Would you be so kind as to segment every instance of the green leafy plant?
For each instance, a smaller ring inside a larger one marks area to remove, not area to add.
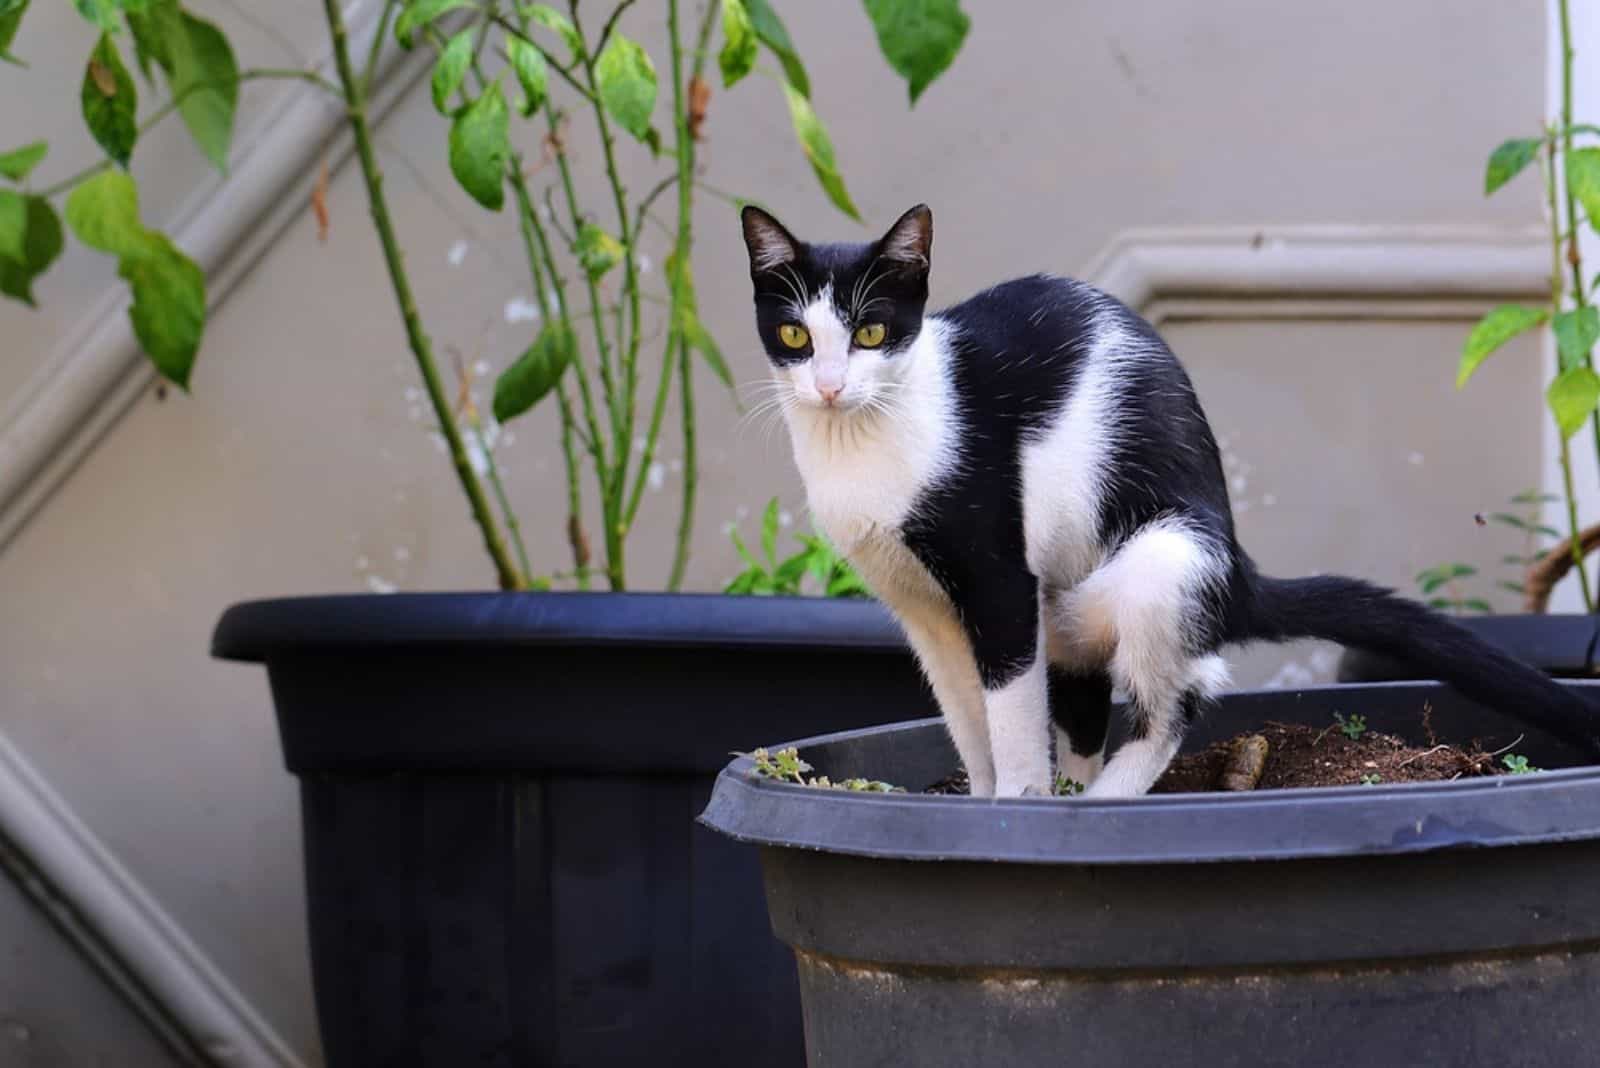
[[[779,561],[777,554],[778,535],[782,524],[778,500],[774,496],[764,511],[761,530],[761,558],[756,557],[745,544],[736,527],[729,527],[729,537],[747,567],[727,584],[724,593],[740,595],[799,595],[805,592],[804,585],[808,577],[825,597],[871,597],[870,590],[844,559],[820,535],[795,534],[802,547],[800,551]]]
[[[1083,784],[1057,772],[1054,778],[1052,786],[1053,795],[1063,797],[1079,795],[1084,792],[1085,788]]]
[[[1526,573],[1528,568],[1544,559],[1543,540],[1561,538],[1560,532],[1542,522],[1541,512],[1543,505],[1561,503],[1562,497],[1529,489],[1510,498],[1508,510],[1475,517],[1480,526],[1498,525],[1516,530],[1521,534],[1520,552],[1501,554],[1499,564],[1513,569],[1513,577],[1499,580],[1494,584],[1497,588],[1525,598],[1527,594]],[[1479,575],[1479,569],[1471,564],[1452,562],[1428,568],[1418,573],[1415,580],[1430,607],[1459,614],[1490,612],[1495,609],[1486,597],[1472,595],[1469,585],[1462,581]]]
[[[1381,784],[1383,780],[1379,774],[1375,773],[1365,773],[1360,778],[1360,784],[1364,786],[1372,786]]]
[[[790,747],[773,752],[760,748],[747,755],[753,762],[755,774],[762,777],[803,786],[858,792],[883,793],[906,793],[905,789],[885,782],[860,778],[849,778],[835,783],[825,776],[812,777],[808,774],[815,769],[800,757],[796,748]]]
[[[1507,754],[1502,757],[1502,763],[1510,774],[1528,774],[1540,771],[1541,769],[1530,764],[1527,757],[1519,754]]]
[[[833,206],[858,219],[826,127],[815,109],[805,63],[771,0],[706,0],[686,26],[680,0],[664,0],[665,42],[656,58],[631,35],[634,0],[614,0],[598,26],[589,5],[500,0],[383,0],[377,33],[362,63],[353,58],[342,4],[323,0],[337,76],[331,80],[314,71],[239,67],[224,32],[173,0],[78,0],[76,9],[101,32],[86,60],[80,96],[84,123],[105,158],[83,172],[40,187],[31,182],[50,146],[38,141],[0,151],[0,293],[32,305],[37,282],[63,251],[63,223],[84,244],[114,257],[133,298],[129,315],[141,345],[162,377],[187,390],[207,320],[205,278],[200,266],[140,218],[138,188],[126,169],[148,130],[176,113],[207,160],[226,170],[241,85],[256,79],[290,78],[316,85],[338,101],[347,119],[395,302],[438,429],[501,587],[521,590],[547,584],[529,560],[516,517],[490,464],[488,421],[452,399],[412,289],[372,133],[369,103],[384,42],[434,52],[430,97],[447,124],[439,144],[463,193],[485,210],[511,216],[520,238],[542,325],[494,384],[492,420],[504,424],[547,402],[558,407],[571,571],[561,575],[585,589],[597,578],[616,590],[627,586],[626,541],[636,521],[674,391],[679,401],[683,483],[668,589],[679,588],[687,564],[697,485],[694,378],[696,360],[731,388],[729,367],[700,317],[692,266],[694,202],[700,192],[738,201],[705,183],[700,160],[712,92],[705,68],[714,54],[725,90],[757,72],[776,84],[801,151]],[[907,81],[912,102],[954,61],[969,28],[959,0],[864,0],[865,14],[890,65]],[[599,189],[579,188],[567,147],[583,122],[606,177]],[[0,58],[16,62],[17,36],[31,0],[0,0]],[[628,151],[659,161],[660,174],[640,193],[623,184],[621,158]],[[654,289],[641,266],[651,225],[665,236],[664,278]],[[600,560],[593,560],[583,517],[591,506],[601,515]],[[165,101],[142,116],[135,69]],[[644,351],[649,325],[663,336],[655,361]],[[671,223],[653,209],[670,192],[677,200]],[[543,148],[536,160],[521,146],[530,139]],[[760,67],[763,50],[777,63],[772,71]]]
[[[1353,714],[1347,717],[1342,712],[1335,712],[1333,716],[1341,733],[1348,739],[1353,741],[1358,740],[1365,734],[1368,728],[1365,716],[1358,714]]]
[[[1537,161],[1544,180],[1551,253],[1551,293],[1544,305],[1505,304],[1492,310],[1477,323],[1463,344],[1456,381],[1460,389],[1494,351],[1516,336],[1543,326],[1551,330],[1559,357],[1557,373],[1546,389],[1546,403],[1558,429],[1567,521],[1567,547],[1589,611],[1594,612],[1597,598],[1587,576],[1573,480],[1570,442],[1588,424],[1596,453],[1600,458],[1600,374],[1596,373],[1592,349],[1600,338],[1600,310],[1591,301],[1591,284],[1585,281],[1579,245],[1580,226],[1600,227],[1600,144],[1576,142],[1600,137],[1600,127],[1573,122],[1573,51],[1567,0],[1559,0],[1559,32],[1562,56],[1562,104],[1559,116],[1536,135],[1505,140],[1490,154],[1485,171],[1484,194],[1493,194]]]

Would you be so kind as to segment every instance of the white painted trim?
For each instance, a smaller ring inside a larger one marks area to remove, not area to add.
[[[195,1044],[222,1066],[301,1068],[304,1064],[136,880],[102,844],[4,736],[0,734],[0,830],[70,902],[183,1027]]]
[[[199,1049],[224,1068],[305,1068],[305,1063],[34,769],[0,733],[0,831],[76,913]],[[152,380],[152,373],[139,351],[126,318],[127,297],[116,292],[102,299],[77,332],[62,345],[0,422],[0,550]],[[284,102],[242,138],[228,179],[203,188],[180,214],[171,236],[206,268],[213,313],[287,224],[304,215],[317,159],[326,152],[334,165],[349,155],[343,107],[307,86],[287,94]],[[429,66],[425,49],[404,55],[390,46],[382,59],[371,117],[378,123]],[[364,15],[352,18],[352,49],[365,57],[382,5],[371,5]],[[93,960],[103,951],[97,945],[78,946]],[[319,66],[326,76],[333,66],[327,60]]]
[[[1253,317],[1251,306],[1265,310],[1271,303],[1288,300],[1338,304],[1355,301],[1380,304],[1403,316],[1405,305],[1434,308],[1446,300],[1493,301],[1548,294],[1548,251],[1537,228],[1350,226],[1281,227],[1175,228],[1125,231],[1117,235],[1083,272],[1086,279],[1142,312],[1161,301],[1216,302],[1219,312],[1235,317]]]

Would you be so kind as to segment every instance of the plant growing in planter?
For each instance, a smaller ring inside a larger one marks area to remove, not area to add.
[[[1333,751],[1380,733],[1402,737],[1421,759],[1450,742],[1490,739],[1505,776],[1396,786],[1354,765],[1346,789],[1167,794],[1131,802],[1029,798],[978,801],[934,795],[957,761],[942,725],[929,720],[799,741],[764,773],[755,757],[737,757],[722,773],[702,821],[762,856],[772,926],[797,955],[808,1049],[814,1064],[1055,1064],[1067,1048],[1075,1059],[1124,1064],[1467,1064],[1498,1060],[1509,1047],[1536,1063],[1582,1063],[1600,1038],[1591,995],[1600,960],[1590,947],[1600,923],[1583,902],[1600,870],[1600,772],[1590,767],[1519,775],[1529,767],[1562,768],[1586,756],[1535,730],[1521,734],[1435,683],[1228,694],[1189,737],[1195,752],[1273,719],[1312,735]],[[887,782],[905,791],[821,789],[799,783],[808,775],[814,783]]]
[[[363,1066],[401,1055],[453,1066],[490,1053],[524,1063],[628,1063],[667,1048],[706,1059],[731,1045],[769,1041],[798,1052],[792,966],[766,933],[751,860],[691,826],[725,753],[766,737],[881,722],[924,697],[913,665],[887,618],[872,602],[811,598],[777,607],[764,599],[581,592],[629,585],[626,548],[670,403],[680,410],[685,479],[669,591],[681,584],[694,523],[696,362],[730,378],[695,300],[693,206],[704,185],[697,146],[712,119],[712,62],[724,86],[770,80],[825,195],[845,214],[856,214],[825,126],[812,104],[808,66],[771,0],[593,6],[500,0],[383,0],[376,34],[358,50],[337,0],[323,3],[333,60],[327,71],[241,66],[223,31],[172,0],[79,0],[76,6],[101,32],[83,68],[82,117],[105,158],[79,174],[41,181],[50,148],[41,142],[0,149],[0,293],[32,304],[67,235],[116,259],[139,343],[164,379],[187,390],[207,322],[204,271],[166,236],[145,224],[128,164],[151,126],[178,115],[208,160],[225,166],[240,89],[257,79],[291,79],[315,85],[343,106],[397,309],[437,427],[501,591],[525,591],[569,580],[579,593],[311,598],[234,606],[216,628],[216,655],[267,663],[289,769],[302,777],[309,907],[320,1022],[330,1064]],[[506,423],[541,403],[557,405],[567,496],[558,521],[567,527],[571,569],[530,559],[495,464],[492,428],[447,379],[409,279],[368,110],[380,56],[389,43],[433,52],[430,94],[442,117],[438,145],[465,194],[516,228],[540,313],[540,329],[494,383],[492,417]],[[955,58],[969,26],[957,0],[865,0],[865,19],[914,100]],[[652,293],[640,264],[647,230],[669,203],[664,294]],[[0,59],[26,56],[28,0],[0,0]],[[567,148],[581,136],[604,163],[604,185],[588,189],[573,176]],[[622,157],[631,152],[659,160],[659,179],[640,191],[624,186]],[[665,18],[665,44],[654,58],[632,35],[640,18]],[[646,345],[657,299],[664,341]],[[423,1008],[406,991],[433,992]]]
[[[1519,580],[1506,584],[1521,597],[1522,615],[1467,614],[1462,625],[1555,675],[1593,676],[1600,619],[1595,613],[1600,586],[1592,582],[1585,559],[1600,545],[1600,525],[1581,524],[1573,479],[1572,446],[1581,433],[1600,459],[1600,374],[1596,373],[1593,350],[1600,337],[1600,308],[1593,299],[1593,279],[1586,280],[1578,236],[1583,226],[1600,226],[1600,127],[1575,121],[1573,113],[1573,49],[1567,0],[1559,4],[1562,112],[1536,136],[1508,139],[1495,148],[1486,163],[1484,195],[1492,195],[1534,164],[1542,178],[1551,254],[1550,300],[1542,306],[1506,304],[1489,311],[1464,340],[1455,384],[1462,389],[1489,356],[1515,336],[1547,327],[1557,349],[1558,367],[1545,392],[1546,404],[1557,428],[1564,496],[1524,493],[1512,502],[1520,506],[1562,505],[1564,535],[1519,508],[1479,519],[1517,528],[1531,537],[1521,553],[1505,558],[1523,570]],[[1341,658],[1340,678],[1353,681],[1416,677],[1408,665],[1354,651]],[[1553,587],[1574,570],[1587,615],[1545,615]],[[1449,596],[1465,613],[1489,613],[1484,598]],[[1417,577],[1424,589],[1443,572],[1432,568]],[[1555,543],[1543,548],[1530,535],[1550,535]],[[1449,564],[1459,579],[1466,564]]]

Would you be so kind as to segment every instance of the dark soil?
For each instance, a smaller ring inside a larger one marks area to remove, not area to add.
[[[1498,754],[1491,754],[1474,745],[1470,748],[1446,745],[1415,747],[1395,736],[1367,729],[1351,739],[1335,723],[1324,730],[1272,722],[1257,730],[1213,745],[1197,753],[1180,755],[1153,788],[1150,793],[1220,792],[1219,782],[1235,742],[1254,734],[1266,738],[1268,750],[1257,789],[1361,785],[1434,781],[1503,774],[1507,771]],[[927,789],[929,793],[964,794],[969,789],[964,771],[959,772]]]

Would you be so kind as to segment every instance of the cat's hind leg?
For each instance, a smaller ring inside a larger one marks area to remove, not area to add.
[[[1072,593],[1073,610],[1083,630],[1110,640],[1110,679],[1129,695],[1130,733],[1086,792],[1090,797],[1131,797],[1145,793],[1163,773],[1180,746],[1189,724],[1227,683],[1227,667],[1209,633],[1207,595],[1225,578],[1228,561],[1207,540],[1178,518],[1152,523],[1129,539]]]

